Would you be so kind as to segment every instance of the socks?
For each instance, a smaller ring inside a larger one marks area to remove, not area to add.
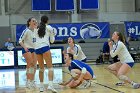
[[[40,82],[40,86],[42,87],[44,85],[43,82]]]
[[[31,82],[29,78],[27,81],[27,82]]]
[[[49,86],[53,86],[53,81],[49,81],[48,84]]]

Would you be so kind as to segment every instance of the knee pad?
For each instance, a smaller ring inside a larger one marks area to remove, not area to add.
[[[30,74],[34,74],[35,69],[33,68],[35,67],[32,67],[28,68],[28,73]]]
[[[119,78],[119,79],[123,81],[127,81],[128,79],[128,77],[124,75],[120,75]]]
[[[44,72],[44,68],[42,69],[39,68],[40,73],[41,72]]]
[[[48,68],[48,71],[53,71],[53,68],[51,67],[52,68]]]
[[[74,78],[78,76],[78,74],[77,74],[73,71],[71,71],[71,76]]]
[[[85,67],[83,67],[82,70],[82,74],[86,74],[87,71]]]

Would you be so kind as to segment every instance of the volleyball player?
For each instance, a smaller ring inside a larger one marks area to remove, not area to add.
[[[72,78],[68,81],[60,85],[63,85],[71,88],[75,88],[77,87],[82,88],[86,88],[90,86],[91,84],[90,80],[94,78],[95,78],[95,76],[91,67],[83,62],[78,60],[74,60],[73,54],[69,53],[66,53],[65,56],[65,61],[71,74]]]
[[[28,19],[27,23],[27,27],[22,33],[19,39],[19,43],[22,47],[22,52],[23,56],[25,59],[27,63],[26,70],[27,81],[26,84],[27,88],[31,88],[30,89],[34,87],[35,87],[34,78],[36,70],[36,64],[37,62],[35,53],[34,44],[35,37],[33,36],[35,36],[35,32],[37,28],[37,20],[33,17],[32,17]]]
[[[40,25],[36,35],[36,38],[35,51],[37,55],[37,59],[39,64],[39,69],[40,67],[39,71],[40,87],[40,92],[43,92],[44,90],[43,79],[44,81],[44,59],[47,65],[48,71],[48,77],[49,81],[48,86],[48,90],[51,90],[53,92],[58,92],[54,89],[53,84],[53,70],[52,59],[50,49],[50,42],[53,43],[55,39],[55,35],[53,29],[49,24],[48,26],[48,20],[49,20],[47,16],[42,16],[41,19]]]
[[[129,72],[132,68],[134,65],[134,61],[129,52],[127,49],[127,48],[124,43],[125,43],[124,40],[123,35],[119,32],[114,32],[112,36],[112,40],[114,41],[114,46],[112,41],[109,42],[110,52],[111,57],[116,57],[114,56],[118,55],[118,57],[120,60],[120,62],[117,62],[112,64],[108,66],[108,70],[116,76],[117,78],[126,83],[128,83],[132,85],[132,87],[136,89],[140,87],[140,84],[136,83],[129,79],[127,75],[125,74],[129,73]]]
[[[70,53],[74,55],[74,59],[79,60],[83,62],[86,62],[87,59],[83,51],[82,50],[81,46],[77,44],[75,44],[75,42],[73,38],[71,37],[69,37],[68,40],[68,44],[69,46],[67,48],[67,53]]]

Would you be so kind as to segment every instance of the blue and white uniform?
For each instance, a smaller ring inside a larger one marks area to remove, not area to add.
[[[95,77],[94,73],[91,67],[83,62],[78,60],[72,60],[72,61],[69,67],[68,68],[70,72],[72,69],[78,69],[82,71],[82,68],[86,68],[87,71],[91,74],[93,78]]]
[[[74,59],[79,60],[83,62],[86,62],[86,57],[81,48],[80,45],[76,44],[74,44],[74,50],[73,48],[74,52]],[[69,53],[69,51],[70,47],[67,47],[67,53]]]
[[[55,35],[53,29],[50,25],[46,25],[46,31],[45,29],[46,32],[44,36],[45,37],[40,38],[38,35],[38,33],[36,33],[36,37],[35,50],[36,54],[42,54],[48,51],[49,49],[50,51],[50,41],[52,44],[55,40]]]
[[[121,63],[125,63],[129,65],[131,67],[133,67],[134,63],[134,61],[126,47],[123,42],[119,41],[117,42],[113,45],[112,51],[111,49],[110,53],[111,57],[116,57],[114,56],[118,55],[118,59],[119,57]]]
[[[32,54],[34,51],[35,44],[36,38],[35,39],[36,28],[33,32],[31,29],[27,28],[22,32],[22,33],[19,39],[19,43],[23,42],[24,44],[28,49]],[[26,52],[23,48],[22,51],[23,54],[26,53]]]

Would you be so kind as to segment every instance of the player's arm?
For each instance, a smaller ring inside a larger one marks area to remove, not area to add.
[[[78,59],[77,58],[79,54],[79,51],[82,51],[81,47],[79,46],[81,45],[76,45],[76,50],[74,55],[74,59]]]
[[[110,47],[110,53],[111,57],[115,57],[121,50],[123,46],[123,43],[118,43],[118,45],[113,49],[114,48]]]
[[[81,73],[77,81],[79,82],[83,80],[85,73],[86,75],[87,69],[86,68],[72,61],[72,63],[70,64],[77,66],[77,69],[78,67],[81,71]]]
[[[66,53],[70,53],[70,47],[67,47]]]
[[[85,67],[84,66],[81,70],[81,72],[80,76],[78,80],[81,81],[82,81],[87,71]]]
[[[23,44],[25,43],[23,43],[26,37],[27,33],[28,32],[24,30],[21,35],[19,39],[19,44],[26,50],[24,51],[28,51],[27,47]]]
[[[50,42],[53,43],[54,43],[55,39],[55,35],[56,35],[53,29],[49,24],[46,28],[47,28],[48,31],[49,29],[50,38]]]
[[[70,83],[73,79],[74,78],[70,78],[68,81],[58,84],[61,85],[65,86]]]

